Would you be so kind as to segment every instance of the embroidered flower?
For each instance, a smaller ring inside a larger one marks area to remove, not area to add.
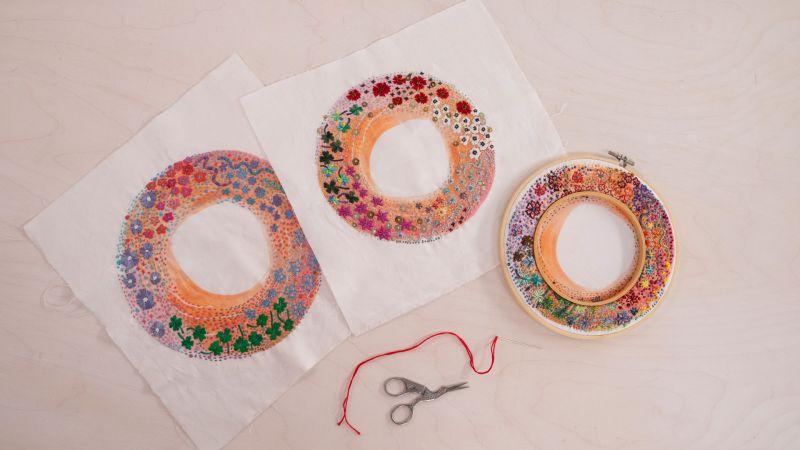
[[[283,282],[286,278],[285,272],[281,269],[277,269],[273,271],[273,277],[275,281],[279,283]]]
[[[134,273],[131,272],[127,272],[123,278],[123,284],[128,288],[132,288],[135,286],[136,282],[136,278]]]
[[[410,83],[411,87],[416,90],[420,90],[427,86],[427,82],[423,77],[419,76],[415,76],[411,78]]]
[[[140,252],[141,256],[145,259],[149,259],[152,255],[152,251],[153,247],[151,243],[146,243],[141,246]]]
[[[381,222],[387,222],[388,220],[388,213],[385,211],[378,211],[376,215],[376,219]]]
[[[444,99],[448,98],[449,96],[449,92],[446,88],[442,87],[440,87],[440,88],[436,90],[436,94],[439,98]]]
[[[360,214],[363,214],[367,213],[368,209],[366,204],[362,203],[360,203],[356,205],[355,211]]]
[[[378,197],[373,197],[372,200],[372,204],[375,206],[383,206],[384,204],[384,202],[382,198]]]
[[[405,83],[406,80],[404,76],[400,74],[396,74],[392,79],[392,82],[397,85],[401,85]]]
[[[156,193],[151,191],[148,191],[141,195],[140,202],[145,208],[150,208],[155,204],[156,200]]]
[[[401,105],[403,103],[403,99],[400,97],[397,96],[392,98],[392,103],[397,106]]]
[[[383,240],[389,240],[391,237],[391,230],[387,228],[381,227],[383,228],[380,228],[376,231],[375,236]]]
[[[415,95],[414,98],[415,101],[421,104],[423,104],[427,103],[428,99],[427,95],[423,93],[420,92]]]
[[[373,220],[368,218],[367,216],[363,216],[359,221],[358,224],[361,228],[367,230],[371,230],[374,224]]]
[[[122,254],[119,259],[118,264],[122,265],[126,269],[130,270],[136,266],[138,262],[138,259],[135,254],[130,251],[131,250],[126,249]]]
[[[470,158],[473,159],[477,159],[480,157],[481,153],[480,149],[476,148],[478,147],[473,147],[470,151]]]
[[[390,87],[384,82],[379,82],[373,86],[373,91],[374,95],[382,97],[389,93],[390,91]]]
[[[155,304],[152,292],[146,289],[142,289],[137,292],[136,297],[136,302],[139,307],[143,310],[147,310],[152,308]]]
[[[348,92],[347,97],[348,100],[355,101],[359,99],[361,97],[361,93],[357,90],[353,89]]]
[[[142,225],[141,221],[137,219],[132,222],[131,221],[130,228],[131,231],[134,235],[138,235],[142,230]]]
[[[165,328],[162,322],[158,321],[152,321],[148,329],[149,333],[154,337],[158,338],[162,337],[165,333]]]
[[[349,206],[345,205],[346,206],[341,206],[338,210],[338,214],[340,217],[347,218],[351,216],[352,212]]]
[[[456,106],[457,111],[463,114],[467,114],[471,113],[472,109],[471,105],[466,101],[462,100],[457,103]]]
[[[160,283],[161,279],[161,278],[158,272],[152,272],[150,276],[150,280],[152,284],[157,285]]]

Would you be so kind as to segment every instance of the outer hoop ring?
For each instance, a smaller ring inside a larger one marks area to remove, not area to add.
[[[504,214],[499,235],[499,254],[506,285],[518,305],[530,316],[546,328],[554,332],[571,338],[588,340],[606,338],[625,332],[637,327],[651,317],[660,309],[664,299],[669,293],[670,289],[675,282],[678,269],[679,250],[677,226],[670,220],[670,224],[673,237],[673,255],[670,275],[666,286],[660,298],[649,312],[634,323],[623,328],[600,334],[590,334],[572,333],[556,326],[548,320],[535,312],[520,294],[516,287],[506,264],[508,227],[512,213],[519,197],[532,181],[553,167],[562,163],[573,160],[594,160],[615,165],[619,162],[610,158],[589,153],[581,152],[552,159],[541,166],[528,177],[523,180],[510,198]],[[662,207],[668,217],[673,217],[670,213],[668,205],[662,200],[662,196],[652,187],[648,181],[633,170],[626,167],[625,169],[634,175],[647,186],[659,199]]]

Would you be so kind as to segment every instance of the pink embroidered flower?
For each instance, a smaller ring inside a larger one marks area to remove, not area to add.
[[[162,220],[165,222],[169,222],[173,220],[174,218],[173,214],[172,212],[168,212],[162,216]]]
[[[192,188],[188,186],[185,186],[181,188],[181,195],[186,198],[187,198],[191,195],[192,191]]]
[[[369,217],[364,216],[359,220],[358,225],[363,229],[367,230],[371,230],[374,224],[372,219],[367,218]]]
[[[354,183],[353,181],[352,187],[354,190],[359,191],[361,190],[361,186],[360,181],[355,181]]]
[[[406,80],[404,76],[399,74],[398,74],[393,77],[392,82],[395,84],[400,85],[404,84]]]
[[[347,97],[348,100],[354,101],[358,100],[361,96],[360,92],[357,89],[353,89],[348,92]]]
[[[363,189],[363,188],[359,190],[359,193],[361,197],[365,197],[367,195],[368,191],[367,189]]]
[[[378,82],[373,88],[373,93],[377,96],[384,96],[390,92],[390,87],[384,82]]]
[[[386,211],[378,211],[376,215],[377,220],[381,222],[387,222],[388,220],[388,215]]]
[[[180,185],[185,186],[189,184],[190,180],[189,176],[183,175],[184,176],[180,176],[177,180],[177,183]],[[187,166],[190,167],[192,166]]]
[[[352,166],[348,166],[345,171],[346,171],[347,175],[352,176],[355,174],[355,168]]]
[[[155,205],[158,210],[163,210],[165,207],[165,203],[162,201],[163,202],[159,202]]]
[[[414,76],[416,77],[411,78],[410,83],[411,87],[416,90],[420,90],[427,86],[427,82],[423,77],[419,76]]]
[[[339,216],[343,218],[347,218],[351,216],[352,212],[349,206],[345,205],[346,206],[341,206],[338,210],[338,212]]]
[[[414,97],[415,101],[416,101],[421,104],[423,104],[427,103],[428,99],[427,95],[423,93],[417,93]]]
[[[400,225],[402,230],[410,230],[412,226],[412,222],[403,218],[404,219],[401,219]]]
[[[172,209],[177,209],[180,204],[180,203],[179,199],[173,199],[168,202],[168,206]]]
[[[391,237],[391,233],[390,229],[386,228],[379,228],[374,235],[380,239],[385,240],[389,240]]]
[[[360,214],[364,214],[367,213],[368,209],[366,204],[362,203],[360,203],[356,206],[355,211]]]
[[[472,109],[471,105],[466,101],[462,101],[457,102],[456,107],[457,111],[463,114],[467,114],[471,113]]]
[[[382,206],[384,203],[382,199],[378,197],[373,197],[372,200],[372,204],[376,206]]]

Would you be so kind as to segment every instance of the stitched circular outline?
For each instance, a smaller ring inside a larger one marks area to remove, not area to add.
[[[548,328],[566,336],[581,338],[589,338],[612,335],[631,328],[652,314],[662,302],[674,274],[676,250],[673,227],[664,204],[644,180],[628,168],[623,168],[611,161],[591,156],[573,156],[567,159],[558,160],[538,171],[522,183],[509,202],[500,235],[500,245],[505,277],[517,301],[526,312]],[[568,301],[553,291],[537,271],[534,257],[530,249],[536,224],[543,211],[556,200],[571,193],[592,190],[611,195],[626,204],[637,217],[644,231],[647,249],[644,270],[634,288],[616,301],[597,306],[586,306]],[[602,177],[586,177],[586,169],[602,172]]]
[[[491,141],[492,128],[487,124],[484,115],[463,95],[452,86],[422,72],[392,74],[371,78],[350,89],[336,102],[318,130],[317,156],[319,184],[328,202],[342,219],[355,229],[383,240],[410,243],[419,243],[433,241],[454,230],[475,214],[490,190],[494,174],[494,146]],[[418,197],[393,197],[382,194],[371,178],[369,164],[373,146],[383,132],[405,121],[414,119],[430,119],[441,133],[450,158],[450,174],[446,183],[429,194]]]
[[[321,272],[316,259],[304,236],[288,200],[269,163],[265,160],[241,151],[223,150],[193,155],[171,165],[151,179],[134,199],[122,226],[116,260],[123,293],[137,322],[152,336],[167,347],[190,356],[213,360],[245,357],[272,347],[294,330],[314,300],[321,281]],[[221,202],[231,202],[252,212],[263,226],[270,253],[270,271],[261,282],[240,293],[229,295],[214,294],[199,287],[183,272],[172,254],[170,238],[185,219],[207,207]]]

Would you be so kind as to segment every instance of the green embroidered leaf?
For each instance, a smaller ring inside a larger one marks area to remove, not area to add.
[[[263,336],[260,334],[256,332],[252,332],[249,336],[248,338],[250,342],[254,347],[260,345],[263,340]]]
[[[270,340],[276,340],[281,334],[281,327],[280,323],[276,321],[272,323],[272,324],[267,330]]]
[[[181,329],[182,327],[182,319],[176,316],[172,316],[169,322],[169,326],[172,330],[177,331]]]
[[[211,353],[218,356],[219,355],[223,352],[223,348],[221,343],[220,342],[220,341],[215,340],[208,348]]]
[[[342,119],[341,114],[339,113],[334,113],[330,116],[333,121],[340,122]]]
[[[553,302],[551,298],[549,297],[544,297],[539,303],[538,305],[542,308],[546,310],[550,310],[553,306]]]
[[[231,330],[228,328],[226,328],[222,331],[217,333],[217,337],[220,341],[222,344],[227,343],[231,341],[232,337]]]
[[[238,337],[234,343],[233,347],[237,351],[241,353],[244,353],[248,351],[249,345],[248,341],[243,337]]]
[[[267,325],[268,321],[268,316],[264,314],[260,314],[256,319],[256,323],[257,325],[262,327]]]
[[[339,123],[337,126],[337,128],[340,132],[345,133],[349,131],[350,129],[350,124],[348,123]]]
[[[319,159],[320,163],[325,164],[331,163],[330,162],[334,159],[333,155],[329,152],[327,151],[323,151],[320,156]]]
[[[184,337],[181,343],[183,347],[187,348],[185,349],[190,349],[192,348],[194,344],[193,339],[189,336],[185,336],[187,337]]]
[[[286,309],[287,305],[286,301],[283,297],[279,297],[277,302],[273,305],[274,310],[279,314],[283,312]]]
[[[284,323],[284,330],[288,332],[291,331],[294,327],[294,322],[293,320],[289,318]]]
[[[352,192],[348,192],[344,194],[346,199],[351,203],[355,203],[359,201],[359,197]]]
[[[203,341],[206,337],[206,333],[207,333],[205,329],[202,325],[197,325],[194,329],[192,336],[196,339],[200,341]]]
[[[339,188],[334,181],[329,181],[331,182],[323,183],[323,186],[327,193],[338,194],[339,192]]]
[[[322,141],[326,143],[327,143],[331,142],[334,138],[334,136],[330,131],[326,131],[321,137]]]
[[[350,107],[349,111],[352,115],[357,116],[363,111],[363,108],[359,105],[355,105],[354,103],[354,105]]]
[[[343,149],[342,143],[340,140],[336,140],[330,144],[331,148],[332,151],[337,153],[342,151]]]

